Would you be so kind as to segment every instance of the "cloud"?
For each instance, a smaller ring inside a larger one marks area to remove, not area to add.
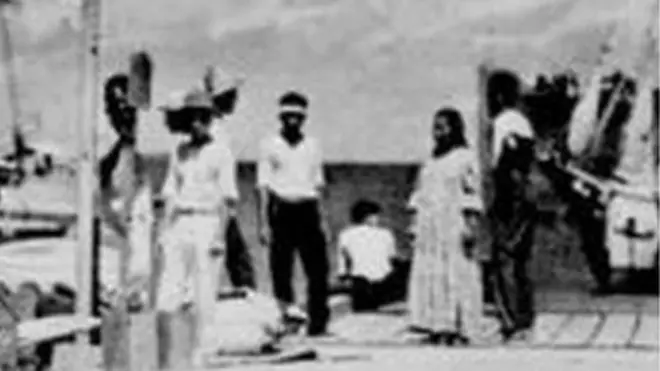
[[[31,42],[37,42],[44,38],[48,37],[60,30],[63,24],[67,23],[75,28],[80,28],[80,10],[81,0],[35,0],[31,1],[24,1],[18,6],[13,8],[8,14],[8,18],[23,31],[22,36],[26,36]]]
[[[271,27],[276,27],[282,29],[290,29],[317,18],[331,15],[340,10],[340,6],[336,3],[317,5],[307,5],[303,6],[297,5],[288,5],[282,0],[261,0],[258,5],[254,4],[247,6],[235,13],[225,14],[215,18],[209,28],[209,34],[212,39],[216,40],[221,39],[235,33],[246,32]]]

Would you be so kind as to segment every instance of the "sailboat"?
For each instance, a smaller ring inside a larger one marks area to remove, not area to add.
[[[2,43],[2,56],[4,79],[7,91],[9,119],[11,127],[10,134],[0,140],[0,146],[10,149],[0,154],[0,241],[20,237],[28,237],[42,235],[60,235],[66,232],[66,227],[74,220],[74,209],[61,205],[50,205],[38,196],[52,194],[51,186],[41,178],[51,175],[54,169],[54,153],[50,150],[43,151],[37,146],[28,144],[26,136],[39,127],[38,123],[30,129],[21,114],[17,86],[17,77],[14,61],[14,49],[6,15],[7,7],[13,5],[5,0],[0,6],[0,39]]]

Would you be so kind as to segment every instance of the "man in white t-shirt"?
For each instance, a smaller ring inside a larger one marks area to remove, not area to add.
[[[328,276],[329,266],[321,206],[321,198],[325,183],[323,169],[322,153],[318,142],[303,133],[302,128],[307,116],[308,98],[297,92],[289,92],[280,97],[280,118],[282,129],[277,135],[266,138],[261,144],[257,172],[257,186],[259,190],[259,208],[260,236],[262,243],[270,249],[270,265],[274,292],[286,317],[292,316],[295,300],[292,284],[293,262],[295,252],[300,254],[303,267],[308,280],[307,289],[309,319],[308,336],[323,336],[326,332],[330,313],[327,302],[328,294]]]
[[[351,209],[351,217],[352,225],[341,231],[338,240],[338,275],[341,281],[348,285],[351,296],[353,311],[373,310],[388,301],[388,297],[396,291],[392,288],[393,268],[393,260],[396,255],[396,241],[392,232],[380,225],[381,207],[376,203],[360,199]]]

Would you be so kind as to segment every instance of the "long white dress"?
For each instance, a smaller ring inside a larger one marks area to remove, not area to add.
[[[442,157],[427,160],[422,167],[417,187],[410,200],[410,207],[416,211],[415,221],[412,228],[415,237],[412,268],[408,301],[411,326],[432,332],[458,332],[470,337],[479,335],[483,317],[481,272],[478,263],[466,255],[463,243],[464,218],[462,213],[466,209],[482,210],[482,205],[478,190],[477,162],[474,152],[464,148],[454,150]]]

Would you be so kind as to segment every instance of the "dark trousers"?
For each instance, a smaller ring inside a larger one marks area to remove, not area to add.
[[[512,333],[516,331],[530,329],[533,325],[535,317],[534,298],[534,290],[532,281],[529,276],[528,267],[531,256],[534,239],[534,224],[530,223],[521,227],[518,237],[507,246],[503,246],[503,242],[497,242],[494,251],[493,271],[491,277],[493,281],[493,300],[498,310],[498,314],[502,323],[502,332],[507,333]]]
[[[586,258],[589,269],[598,287],[605,288],[609,286],[612,273],[609,261],[609,252],[607,249],[605,241],[606,225],[604,218],[594,215],[596,210],[588,205],[576,205],[571,213],[571,218],[576,226],[580,237],[580,246],[582,251]]]
[[[386,277],[382,280],[376,281],[371,281],[363,277],[350,277],[349,287],[348,290],[351,296],[352,308],[355,312],[376,310],[381,306],[397,300],[398,289],[395,275],[391,274]]]
[[[226,239],[226,253],[225,264],[231,283],[234,287],[248,287],[256,290],[256,282],[252,259],[248,247],[242,234],[240,228],[237,218],[231,218],[227,224],[225,237]]]
[[[321,223],[317,201],[306,201],[294,203],[283,200],[274,195],[270,195],[269,220],[273,235],[269,258],[275,296],[279,300],[286,303],[294,303],[295,299],[292,282],[294,255],[297,250],[300,255],[304,272],[307,278],[307,309],[310,317],[309,332],[321,332],[325,331],[329,318],[328,297],[328,281],[329,265],[325,237],[321,228]]]

